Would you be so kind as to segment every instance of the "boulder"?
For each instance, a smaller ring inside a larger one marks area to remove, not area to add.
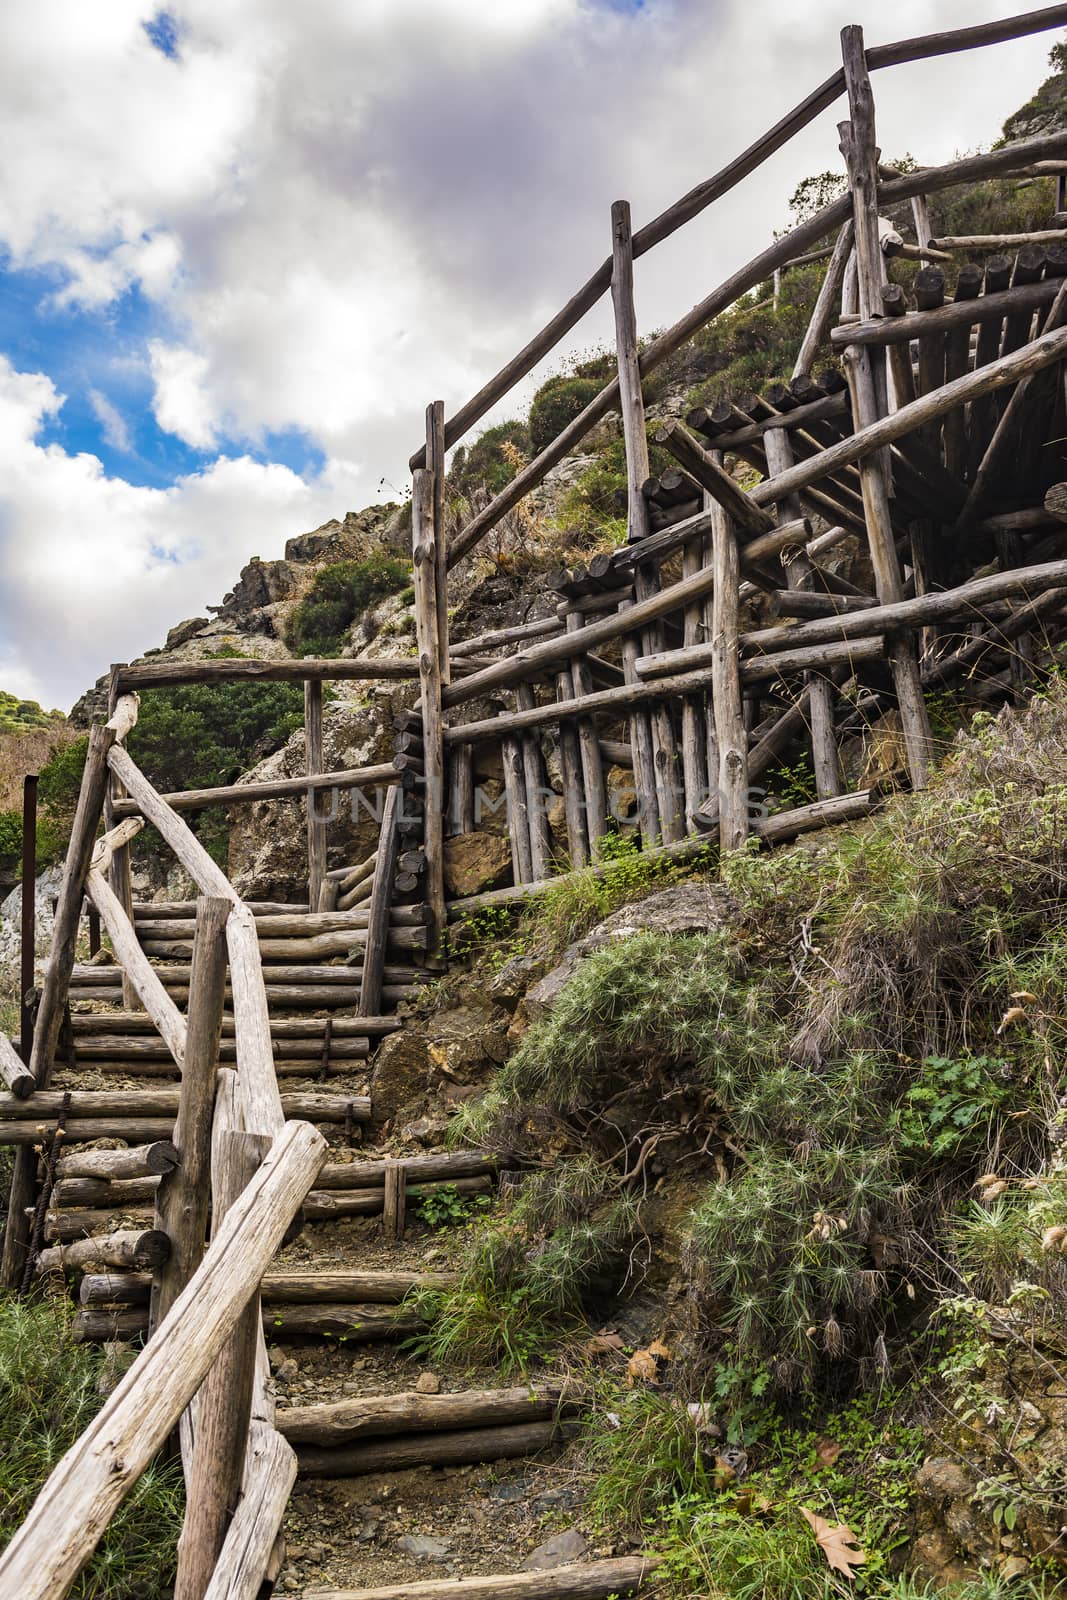
[[[521,1571],[547,1571],[579,1560],[588,1550],[588,1542],[577,1529],[571,1528],[550,1538],[536,1548],[521,1565]]]
[[[375,1122],[380,1124],[395,1120],[401,1112],[407,1112],[424,1101],[429,1087],[431,1067],[427,1040],[412,1029],[406,1028],[385,1038],[376,1055],[370,1089],[372,1110]]]
[[[451,895],[462,898],[499,885],[509,877],[511,870],[511,852],[508,840],[499,836],[480,831],[446,838],[444,846],[444,876],[446,885]]]
[[[166,637],[166,649],[175,649],[193,638],[209,625],[209,618],[192,618],[184,621],[169,630]]]

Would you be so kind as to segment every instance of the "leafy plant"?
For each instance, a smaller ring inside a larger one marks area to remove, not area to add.
[[[982,1056],[957,1059],[930,1055],[922,1060],[920,1078],[908,1087],[902,1104],[892,1115],[903,1149],[943,1157],[956,1153],[978,1135],[1010,1095],[1012,1089],[1007,1061]]]
[[[491,1202],[483,1195],[469,1197],[460,1193],[454,1184],[444,1184],[427,1191],[418,1198],[415,1209],[419,1219],[431,1228],[438,1229],[461,1225],[469,1221],[477,1212],[486,1210]]]
[[[353,622],[375,602],[408,586],[411,578],[411,565],[376,549],[363,561],[346,560],[325,565],[317,570],[309,590],[290,615],[286,630],[286,642],[295,655],[337,656]]]

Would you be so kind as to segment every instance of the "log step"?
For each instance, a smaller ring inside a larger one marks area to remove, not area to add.
[[[504,1424],[544,1422],[575,1414],[579,1409],[576,1399],[566,1397],[565,1385],[558,1383],[429,1395],[414,1391],[361,1397],[278,1410],[275,1425],[292,1444],[337,1447],[364,1438],[403,1434],[432,1433],[477,1428],[494,1430]]]
[[[454,1432],[424,1433],[369,1440],[364,1443],[319,1449],[305,1447],[297,1451],[300,1473],[310,1477],[347,1477],[385,1471],[399,1471],[428,1466],[473,1464],[533,1455],[549,1447],[567,1442],[578,1434],[577,1423],[553,1420],[517,1423],[509,1426],[480,1427]]]
[[[612,1596],[627,1597],[650,1590],[656,1570],[652,1561],[641,1557],[624,1557],[583,1564],[575,1564],[546,1571],[400,1583],[372,1589],[303,1589],[303,1600],[608,1600]]]

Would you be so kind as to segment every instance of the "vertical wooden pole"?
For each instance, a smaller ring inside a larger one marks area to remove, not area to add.
[[[809,689],[809,713],[813,765],[818,799],[830,798],[844,792],[834,733],[833,689],[828,679],[816,672],[807,672],[804,680]],[[787,430],[775,428],[767,431],[764,436],[768,473],[772,477],[793,465],[794,455]],[[782,552],[789,587],[804,590],[813,587],[813,564],[799,545],[793,553]],[[802,516],[799,498],[789,497],[776,507],[778,523]]]
[[[633,756],[639,832],[646,847],[654,845],[659,837],[659,816],[656,789],[656,773],[649,716],[642,708],[636,708],[630,713],[629,726]],[[639,682],[635,663],[643,651],[635,634],[629,633],[622,637],[621,653],[625,682],[632,685]],[[620,602],[619,611],[627,609],[633,604],[633,599],[627,598]]]
[[[606,832],[607,806],[603,764],[595,722],[592,717],[584,717],[578,720],[577,732],[584,792],[586,832],[591,855],[595,855],[597,842]],[[590,667],[585,656],[574,656],[570,667],[572,691],[575,698],[581,698],[591,692],[593,687]],[[585,623],[579,613],[569,613],[566,618],[567,632],[580,632]]]
[[[577,732],[571,720],[567,719],[559,723],[559,761],[564,803],[570,865],[572,870],[585,866],[589,860],[589,849],[581,777],[581,755]],[[566,701],[572,698],[573,686],[570,668],[565,666],[556,675],[556,691],[558,700]]]
[[[449,797],[448,822],[450,835],[462,835],[472,832],[474,828],[474,786],[473,747],[468,744],[453,746],[449,756]]]
[[[406,1199],[406,1165],[404,1161],[389,1158],[385,1163],[384,1178],[383,1230],[387,1238],[396,1240],[403,1236],[405,1227]]]
[[[684,787],[686,832],[694,830],[693,816],[707,800],[709,791],[709,774],[707,762],[707,729],[705,723],[707,697],[688,696],[683,699],[681,713],[683,783]],[[703,602],[698,601],[686,606],[683,623],[683,644],[689,646],[705,643]],[[703,568],[702,541],[690,540],[684,546],[682,556],[682,576],[687,579]]]
[[[426,466],[433,474],[433,521],[435,545],[435,596],[437,611],[437,629],[441,683],[447,685],[451,682],[450,670],[447,586],[447,544],[445,518],[445,410],[443,400],[430,402],[426,414]]]
[[[98,724],[90,730],[86,761],[66,858],[63,881],[56,907],[51,949],[42,986],[29,1066],[38,1087],[46,1087],[50,1080],[53,1060],[66,1006],[87,875],[97,829],[104,803],[108,772],[107,754],[116,737],[110,729]],[[20,1146],[16,1153],[9,1200],[0,1278],[5,1286],[16,1287],[21,1281],[29,1236],[27,1209],[34,1201],[37,1156],[31,1146]]]
[[[434,476],[428,469],[417,469],[413,482],[413,569],[423,728],[425,849],[427,860],[427,898],[432,918],[432,935],[436,946],[445,929],[445,901],[443,867],[444,779],[441,649],[437,595],[438,556],[434,523]]]
[[[195,1441],[187,1483],[186,1509],[179,1546],[174,1600],[203,1600],[230,1523],[240,1499],[255,1385],[257,1344],[261,1333],[260,1295],[253,1293],[222,1347],[199,1392]],[[254,1176],[270,1148],[270,1137],[246,1132],[228,1132],[218,1143],[220,1160],[211,1175],[213,1209],[212,1236],[217,1237],[225,1215]]]
[[[739,622],[740,561],[736,529],[724,509],[717,502],[711,507],[714,575],[712,631],[712,689],[719,756],[718,787],[720,850],[733,851],[743,845],[748,835],[748,739],[744,721],[740,681]],[[721,452],[712,452],[717,464],[721,465]]]
[[[308,901],[311,912],[319,910],[319,901],[326,875],[327,852],[326,825],[318,814],[315,791],[309,789],[307,798]],[[306,680],[304,684],[305,768],[308,777],[320,774],[324,771],[323,711],[323,685],[321,680]]]
[[[650,472],[638,353],[637,328],[633,283],[633,255],[629,204],[620,200],[612,206],[612,294],[615,322],[617,361],[627,469],[627,503],[628,539],[635,543],[649,532],[647,503],[641,489]],[[673,842],[685,836],[673,735],[667,710],[662,705],[646,715],[653,766],[653,784],[658,815],[658,833],[663,842]],[[638,566],[635,576],[635,594],[638,601],[649,597],[656,585],[657,575]],[[643,634],[643,649],[652,654],[662,648],[662,629],[656,624]],[[645,758],[635,744],[635,776],[639,776],[637,762]],[[624,647],[624,666],[628,665]]]
[[[382,988],[388,941],[389,916],[399,844],[398,820],[403,802],[403,791],[398,784],[388,789],[383,806],[374,876],[369,905],[368,923],[358,1011],[361,1016],[380,1015]]]
[[[210,1197],[211,1133],[227,967],[226,926],[233,903],[222,897],[202,897],[198,900],[190,972],[186,1044],[174,1137],[180,1164],[162,1177],[157,1191],[155,1225],[171,1239],[171,1255],[154,1279],[151,1293],[150,1330],[158,1326],[201,1262],[205,1245]]]
[[[108,872],[108,881],[131,923],[134,923],[130,846],[126,844],[113,851]],[[109,773],[107,791],[104,804],[104,830],[110,830],[115,824],[113,807],[116,800],[125,796],[125,788],[113,773]],[[108,718],[113,717],[119,696],[119,675],[126,664],[112,664],[110,670],[108,696]],[[121,975],[124,1010],[143,1010],[142,1005],[127,975],[124,971]]]
[[[538,735],[535,731],[521,735],[521,743],[531,854],[531,868],[534,882],[549,876],[552,847],[546,807],[547,784]],[[518,709],[531,709],[535,703],[533,688],[527,682],[516,686],[516,701]]]
[[[873,97],[866,65],[862,29],[853,25],[841,30],[842,53],[852,121],[838,125],[852,193],[860,317],[865,318],[882,315],[882,265],[877,222],[877,155]],[[901,635],[887,640],[887,654],[893,674],[912,785],[916,789],[926,786],[932,745],[915,647],[910,637]],[[866,457],[859,465],[865,521],[878,598],[885,604],[902,598],[901,577],[891,522],[885,454]],[[885,414],[887,402],[882,399],[885,375],[884,357],[865,347],[849,346],[845,353],[845,368],[851,392],[853,423],[857,431]]]
[[[31,995],[35,982],[36,898],[36,843],[38,775],[26,775],[23,785],[22,845],[22,882],[20,928],[20,1052],[24,1063],[28,1065],[31,1059],[33,1038],[33,1007]]]
[[[508,827],[512,857],[513,876],[516,884],[534,881],[530,826],[525,777],[520,747],[517,737],[509,736],[502,740],[502,760],[507,806]]]

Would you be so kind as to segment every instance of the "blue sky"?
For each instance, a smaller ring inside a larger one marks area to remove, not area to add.
[[[736,153],[837,64],[840,25],[859,20],[872,43],[1012,13],[1000,0],[899,0],[890,17],[872,0],[498,0],[304,0],[176,0],[163,12],[138,0],[40,0],[32,7],[0,7],[0,136],[11,160],[0,193],[0,687],[66,708],[109,665],[160,643],[169,626],[219,600],[250,555],[280,556],[285,539],[401,489],[429,399],[455,409],[524,343],[607,253],[611,201],[626,195],[637,227]],[[740,189],[637,266],[638,314],[646,330],[672,321],[789,222],[786,198],[802,176],[838,164],[835,107]],[[875,83],[882,146],[935,162],[987,142],[1043,77],[1049,36],[964,58],[879,73]],[[575,350],[611,339],[610,311],[601,305],[571,335]],[[520,411],[555,356],[486,421]]]

